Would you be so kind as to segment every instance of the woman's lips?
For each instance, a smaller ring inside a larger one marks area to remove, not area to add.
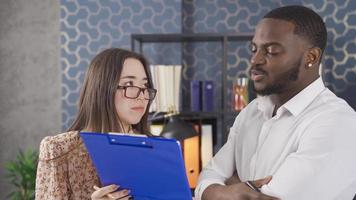
[[[144,107],[132,107],[131,109],[137,112],[143,112],[144,111]]]
[[[257,70],[251,70],[251,80],[255,81],[259,81],[263,79],[265,77],[265,73],[261,71]]]

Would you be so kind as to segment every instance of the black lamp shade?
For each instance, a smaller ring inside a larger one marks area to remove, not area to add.
[[[198,135],[196,131],[194,129],[192,125],[192,124],[186,122],[180,119],[178,116],[174,115],[169,117],[169,121],[167,123],[164,127],[161,133],[161,136],[165,138],[175,139],[179,140],[183,140],[187,138],[193,137]]]

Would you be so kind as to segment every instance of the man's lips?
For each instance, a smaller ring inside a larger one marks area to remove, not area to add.
[[[262,71],[253,69],[252,71],[251,69],[251,80],[255,81],[259,81],[261,80],[265,77],[265,73]]]

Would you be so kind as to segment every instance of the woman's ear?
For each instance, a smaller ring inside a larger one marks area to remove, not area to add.
[[[321,57],[321,53],[322,53],[321,49],[318,47],[312,47],[314,48],[310,48],[307,53],[306,58],[306,68],[317,67],[319,65]]]

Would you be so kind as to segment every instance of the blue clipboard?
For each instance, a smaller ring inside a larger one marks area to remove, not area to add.
[[[127,189],[131,190],[130,195],[134,197],[134,200],[191,200],[192,196],[186,174],[181,148],[178,141],[170,139],[136,136],[120,134],[119,135],[113,134],[86,132],[79,132],[90,155],[99,176],[100,180],[103,185],[117,184],[122,189]]]

